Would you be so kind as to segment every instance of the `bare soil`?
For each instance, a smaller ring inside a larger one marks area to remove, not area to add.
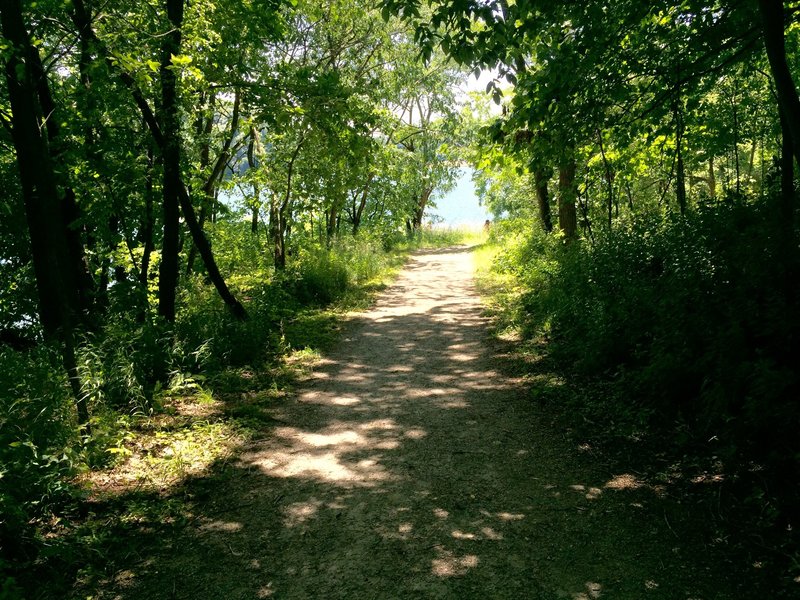
[[[721,599],[749,597],[715,550],[715,543],[679,501],[639,480],[634,473],[610,472],[591,453],[554,427],[523,381],[507,374],[503,348],[492,336],[472,279],[472,258],[468,247],[418,253],[370,311],[354,317],[337,345],[292,398],[277,401],[270,413],[275,422],[196,497],[196,518],[178,536],[132,561],[135,565],[116,573],[95,598],[284,599],[487,598],[570,599]]]

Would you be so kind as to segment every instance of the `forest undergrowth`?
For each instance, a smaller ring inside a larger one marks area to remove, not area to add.
[[[230,284],[244,299],[249,318],[241,322],[231,316],[202,275],[184,278],[180,290],[183,307],[173,325],[134,316],[132,291],[121,285],[112,287],[110,311],[117,315],[100,331],[83,336],[77,355],[83,383],[81,393],[90,408],[92,434],[82,442],[77,438],[69,386],[61,370],[57,354],[43,344],[23,351],[0,346],[2,425],[0,429],[0,511],[2,515],[3,555],[0,559],[0,599],[67,596],[74,583],[95,581],[111,574],[117,561],[130,557],[156,537],[192,522],[191,504],[210,471],[219,473],[242,445],[261,436],[274,420],[266,411],[287,395],[313,362],[335,339],[349,312],[366,308],[415,248],[452,245],[476,236],[473,232],[450,230],[423,230],[410,239],[402,234],[393,239],[348,238],[327,248],[312,244],[299,248],[284,273],[274,274],[257,242],[249,243],[243,224],[226,223],[214,232],[222,269],[239,269]]]
[[[800,328],[797,312],[799,255],[796,246],[788,252],[774,234],[774,216],[767,200],[731,200],[706,204],[684,217],[636,221],[573,243],[541,233],[538,224],[528,219],[508,220],[493,227],[490,242],[477,252],[478,282],[499,336],[515,340],[525,377],[531,381],[531,397],[583,446],[694,507],[698,518],[726,543],[732,556],[744,557],[794,589],[800,576],[800,555],[796,538],[800,444],[797,437],[797,339]]]

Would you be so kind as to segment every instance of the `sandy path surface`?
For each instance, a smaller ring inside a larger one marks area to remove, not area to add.
[[[276,427],[242,454],[232,476],[216,484],[202,505],[203,515],[155,559],[118,578],[113,598],[453,598],[514,598],[587,600],[594,598],[729,598],[740,597],[702,563],[703,545],[681,521],[671,503],[627,474],[607,472],[550,426],[521,383],[505,375],[472,282],[472,258],[467,248],[417,254],[372,310],[354,319],[337,347],[320,364],[296,397],[275,408]]]

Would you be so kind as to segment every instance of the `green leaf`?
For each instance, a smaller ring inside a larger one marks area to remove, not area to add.
[[[192,63],[193,60],[191,56],[183,55],[171,55],[171,62],[173,66],[180,67],[187,66]]]

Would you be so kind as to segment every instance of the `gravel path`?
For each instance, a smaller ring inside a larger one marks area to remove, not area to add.
[[[713,565],[704,565],[705,540],[680,520],[681,509],[628,473],[610,473],[593,463],[591,453],[572,444],[548,423],[522,383],[502,373],[502,355],[490,336],[472,280],[472,259],[468,248],[418,253],[372,310],[353,319],[336,348],[318,366],[296,397],[275,409],[276,427],[242,453],[232,475],[217,485],[203,505],[205,513],[161,556],[117,577],[113,598],[256,598],[317,599],[450,598],[454,599],[741,598]]]

